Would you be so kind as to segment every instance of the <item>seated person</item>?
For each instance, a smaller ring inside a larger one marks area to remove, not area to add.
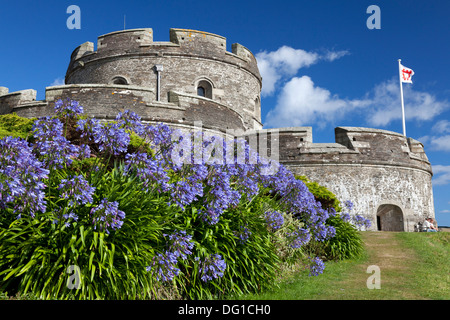
[[[433,219],[431,218],[426,218],[426,219],[423,224],[423,231],[426,232],[436,232],[439,230],[434,226],[433,221]]]

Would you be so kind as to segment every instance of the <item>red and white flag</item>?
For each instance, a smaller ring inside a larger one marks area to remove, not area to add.
[[[400,76],[401,82],[406,83],[412,83],[412,76],[414,75],[414,71],[411,69],[399,64],[400,70]]]

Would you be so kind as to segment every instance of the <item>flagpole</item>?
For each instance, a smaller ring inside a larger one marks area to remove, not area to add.
[[[398,59],[399,67],[399,73],[400,91],[401,98],[402,114],[403,134],[406,138],[406,133],[405,116],[404,106],[403,93],[402,83],[401,74],[401,59]]]

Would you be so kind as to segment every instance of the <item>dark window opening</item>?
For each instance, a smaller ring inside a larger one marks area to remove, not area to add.
[[[126,79],[122,77],[115,77],[114,79],[113,77],[112,83],[115,84],[124,85],[128,85],[128,83]]]
[[[213,99],[212,89],[212,85],[209,81],[205,80],[202,80],[198,82],[197,87],[197,95],[203,97],[210,99]]]
[[[200,96],[205,97],[206,93],[205,88],[200,86],[197,89],[197,95]]]

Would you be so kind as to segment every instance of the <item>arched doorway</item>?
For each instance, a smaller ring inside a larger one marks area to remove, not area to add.
[[[380,231],[404,231],[404,224],[403,213],[400,207],[396,205],[390,204],[383,204],[378,207],[377,212],[377,229]]]

